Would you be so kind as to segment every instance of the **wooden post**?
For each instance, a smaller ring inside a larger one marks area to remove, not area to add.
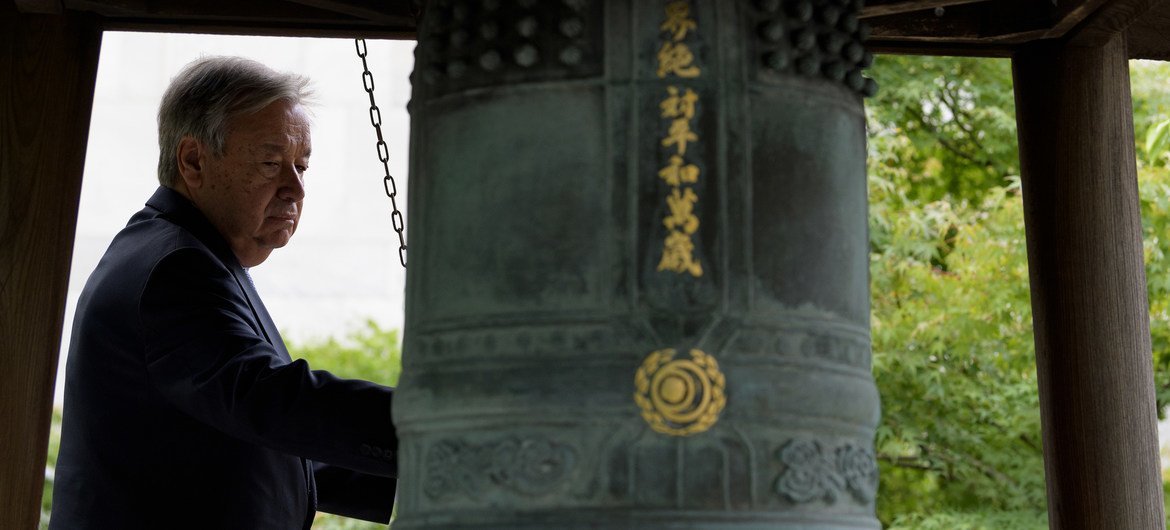
[[[0,3],[0,83],[0,528],[25,530],[36,528],[39,515],[56,370],[92,100],[102,31],[95,20],[74,15],[30,15],[17,13],[12,2]]]
[[[1013,57],[1019,138],[1050,521],[1052,529],[1148,530],[1165,528],[1158,445],[1148,313],[1134,147],[1131,99],[1125,37],[1120,34],[1096,46],[1076,46],[1063,43],[1039,43],[1027,45]]]

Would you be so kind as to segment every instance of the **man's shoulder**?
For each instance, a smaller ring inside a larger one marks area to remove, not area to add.
[[[203,240],[187,228],[160,215],[144,215],[145,210],[138,214],[116,235],[87,282],[87,289],[97,292],[124,291],[128,295],[140,292],[161,264],[174,261],[195,262],[226,271],[229,267]]]
[[[189,229],[161,216],[141,217],[136,216],[123,230],[116,235],[111,245],[109,253],[131,259],[139,263],[156,263],[165,257],[177,253],[188,254],[194,251],[214,256],[210,248]]]
[[[165,187],[159,187],[148,200],[144,208],[132,216],[125,228],[116,235],[111,247],[126,247],[118,249],[136,254],[135,259],[161,258],[184,249],[190,249],[206,252],[218,261],[229,262],[227,254],[231,252],[215,228],[193,204],[176,191]]]

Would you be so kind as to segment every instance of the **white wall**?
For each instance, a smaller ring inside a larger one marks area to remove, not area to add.
[[[375,149],[376,138],[369,117],[369,102],[361,81],[361,63],[351,39],[280,38],[108,32],[103,37],[76,233],[56,398],[60,404],[65,359],[76,301],[85,282],[114,235],[157,188],[157,104],[170,79],[185,64],[204,55],[235,55],[253,58],[272,67],[310,76],[316,93],[311,167],[306,177],[305,211],[291,243],[252,271],[257,287],[282,333],[294,340],[341,334],[371,317],[386,327],[402,328],[404,273],[397,256],[398,241],[391,227],[390,204],[382,189],[383,170]],[[413,41],[368,41],[369,61],[390,155],[390,168],[398,183],[400,208],[405,208],[409,119],[405,109],[410,91],[408,77],[413,65]]]

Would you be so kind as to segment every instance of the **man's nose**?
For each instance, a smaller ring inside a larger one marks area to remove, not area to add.
[[[282,184],[278,196],[283,200],[291,202],[299,202],[303,200],[305,196],[303,174],[293,165],[287,165],[282,172]]]

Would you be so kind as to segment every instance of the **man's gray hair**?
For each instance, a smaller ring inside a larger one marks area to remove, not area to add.
[[[210,147],[215,156],[222,156],[229,122],[235,116],[256,112],[277,101],[285,100],[295,104],[305,104],[312,95],[307,77],[295,74],[278,72],[258,62],[244,58],[214,56],[199,59],[190,63],[177,74],[164,94],[158,111],[159,149],[158,180],[164,186],[173,188],[179,180],[177,151],[181,138],[191,136]]]

